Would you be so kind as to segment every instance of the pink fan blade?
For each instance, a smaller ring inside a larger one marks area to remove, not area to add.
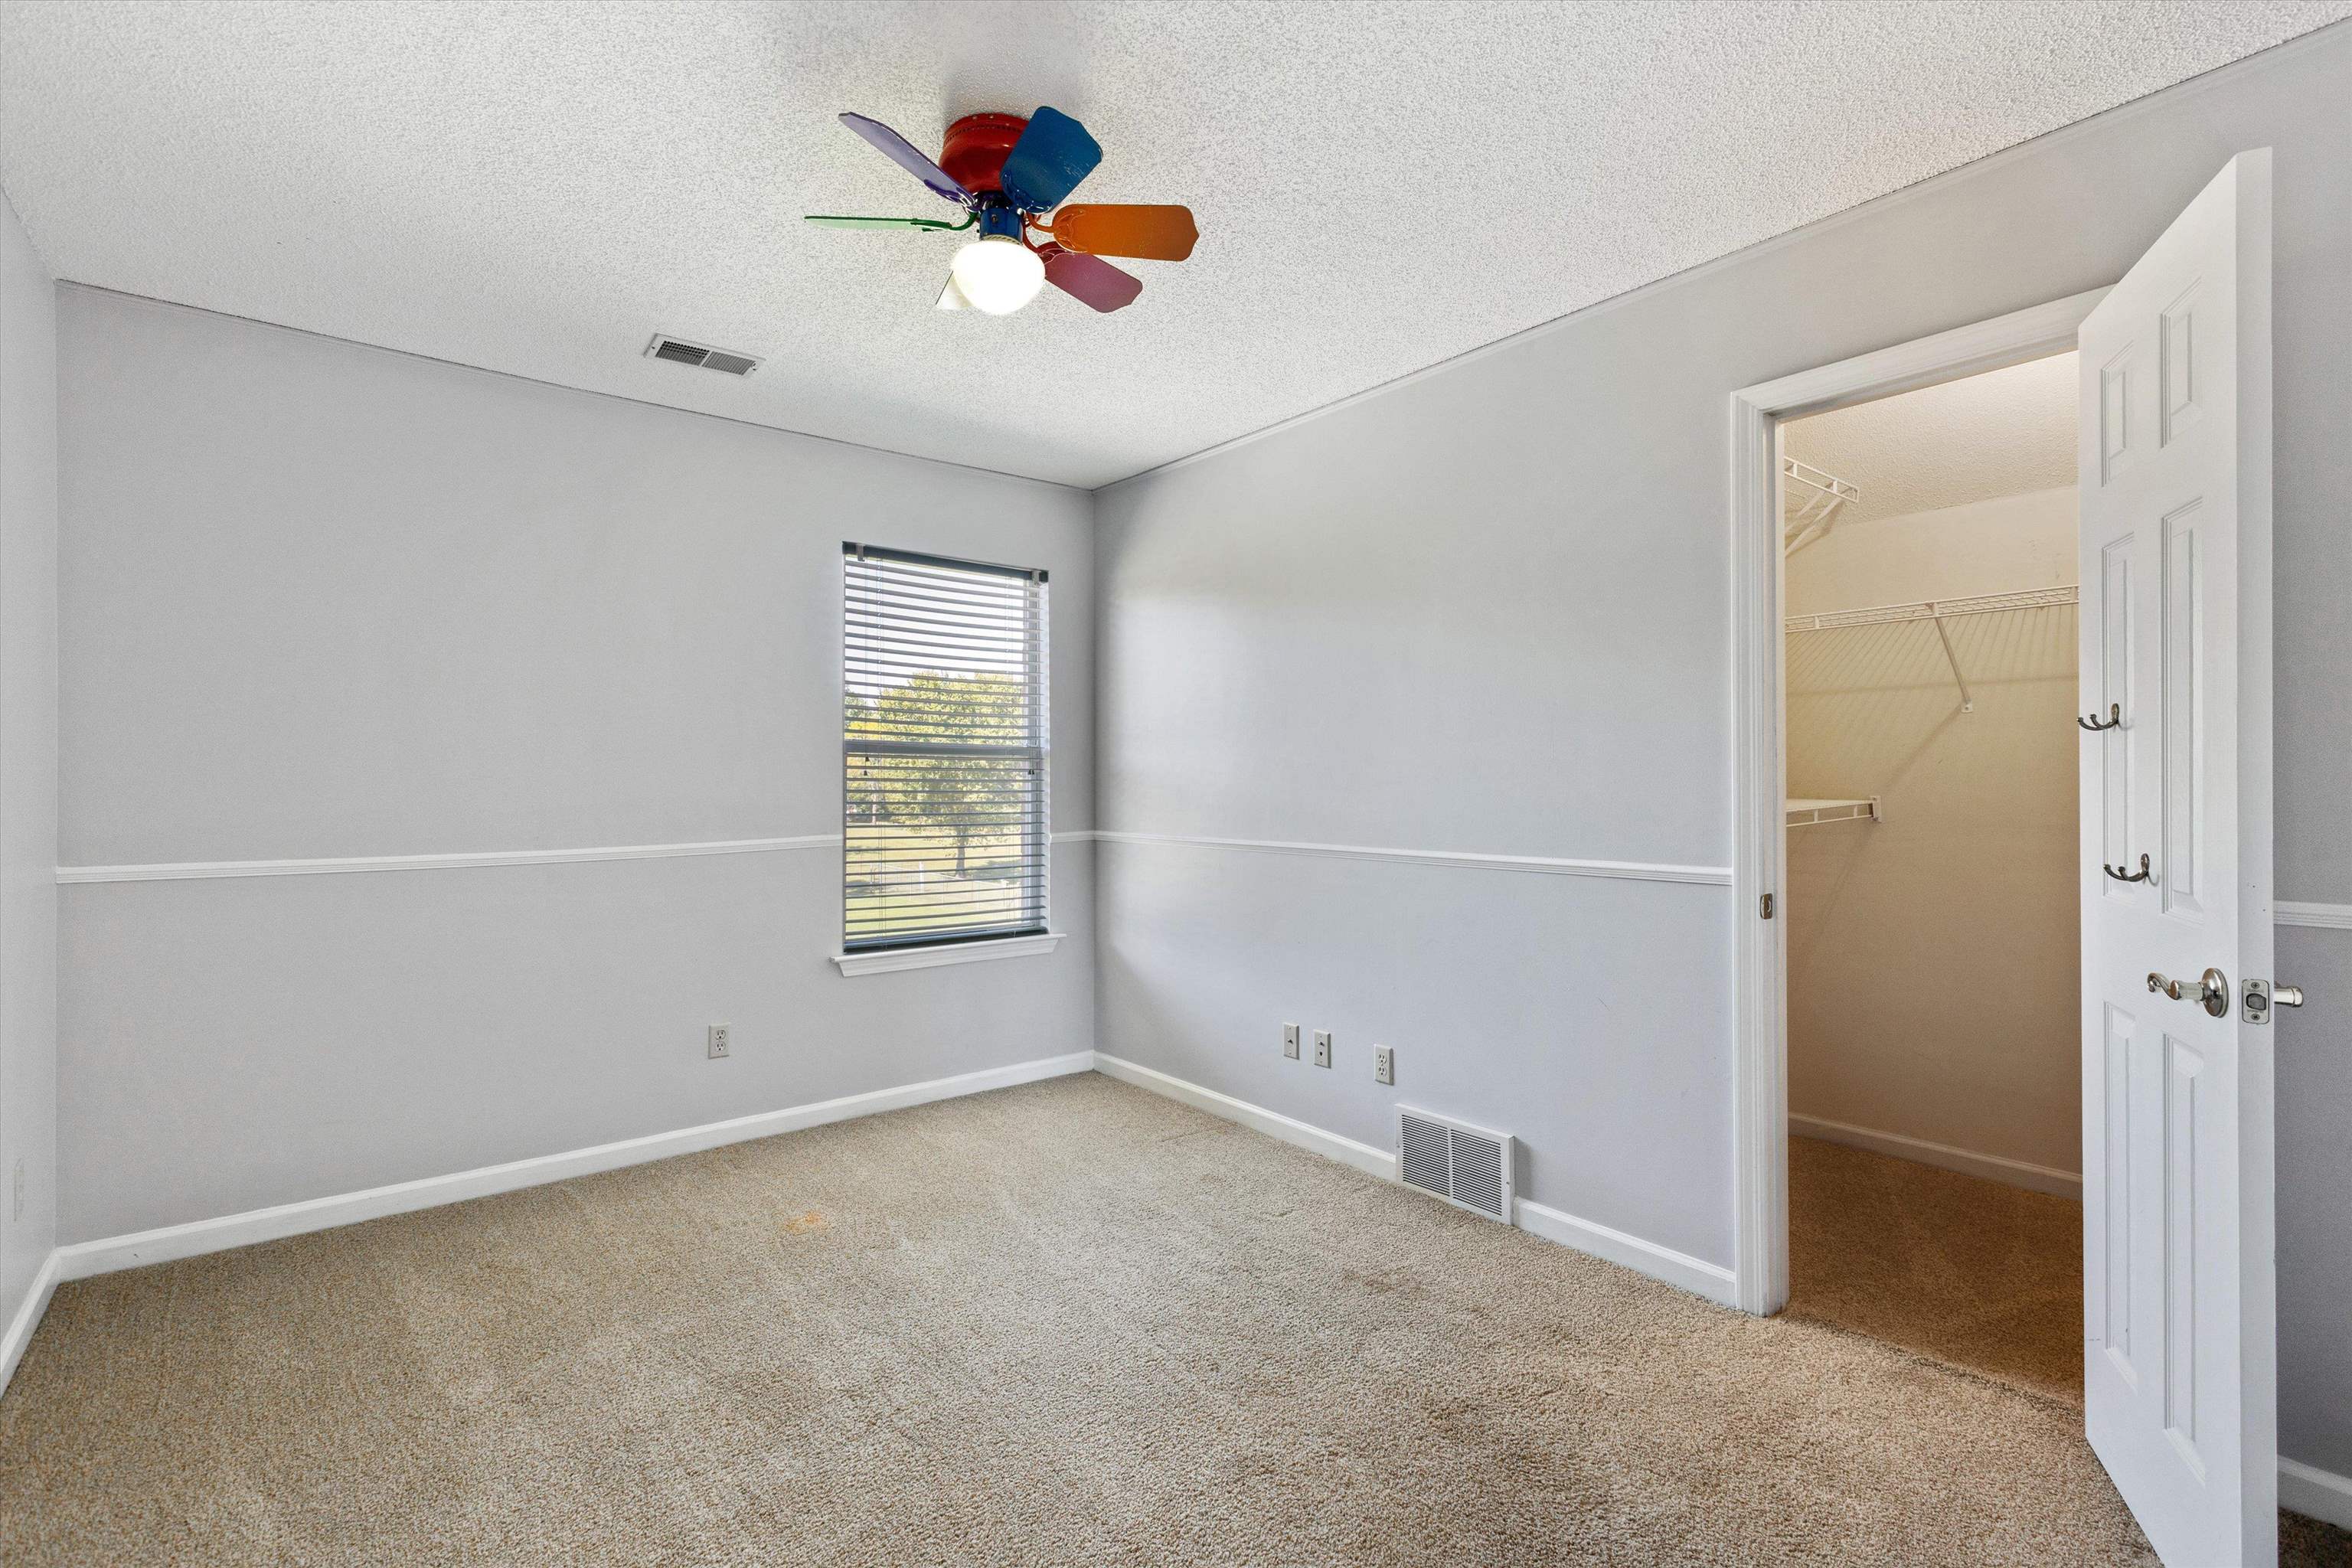
[[[1134,302],[1143,289],[1141,280],[1095,256],[1066,249],[1051,244],[1036,247],[1045,260],[1045,280],[1099,312],[1112,312]]]
[[[970,193],[930,159],[888,126],[868,117],[851,112],[844,112],[838,117],[842,122],[944,198],[961,203],[970,202]]]

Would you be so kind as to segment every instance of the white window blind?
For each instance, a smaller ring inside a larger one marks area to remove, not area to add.
[[[1046,574],[848,543],[845,547],[845,951],[934,943],[1044,931],[1046,920],[1047,819]]]

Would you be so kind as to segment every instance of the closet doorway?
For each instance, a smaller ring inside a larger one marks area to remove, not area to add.
[[[2080,1402],[2083,1373],[2078,718],[2078,363],[2064,353],[1781,424],[1786,840],[1783,879],[1788,1012],[1790,1310],[2044,1394]]]
[[[1736,1301],[1768,1315],[1790,1304],[1790,976],[1785,866],[1790,837],[1841,830],[1822,821],[1789,827],[1783,690],[1790,533],[1783,437],[1799,420],[2076,353],[2078,686],[2095,694],[2059,731],[2081,747],[2076,855],[2085,1436],[2159,1554],[2171,1561],[2246,1565],[2275,1561],[2277,1532],[2274,1010],[2304,1000],[2273,973],[2271,157],[2256,148],[2231,158],[2114,285],[1736,390],[1730,397],[1736,1016],[1732,1109]],[[1944,984],[1955,1008],[1982,1015],[2014,988],[2007,972],[1972,972],[1937,952],[1923,973],[1868,975],[1865,985]],[[1955,626],[2004,614],[1954,615],[1924,615],[1954,678],[1952,727],[1986,711]],[[1882,789],[1824,779],[1822,800],[1879,800],[1878,820],[1843,830],[1885,834],[1902,807]],[[1909,891],[1940,919],[1964,911],[1934,875]],[[2010,1176],[2039,1160],[1997,1149]],[[1919,1173],[1962,1176],[1912,1157]],[[2015,1095],[2012,1120],[2036,1114]]]

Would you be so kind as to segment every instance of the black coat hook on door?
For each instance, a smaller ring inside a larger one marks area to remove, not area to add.
[[[2120,727],[2120,704],[2111,704],[2109,717],[2104,722],[2095,715],[2078,717],[2077,722],[2083,729],[2095,732],[2104,731]]]
[[[2152,880],[2150,857],[2144,853],[2139,858],[2139,870],[2135,874],[2126,874],[2122,868],[2103,863],[2103,868],[2107,876],[2118,881],[2129,883],[2147,882]]]

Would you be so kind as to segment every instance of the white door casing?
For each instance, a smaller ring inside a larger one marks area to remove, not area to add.
[[[2273,955],[2270,152],[2234,157],[2084,321],[2081,329],[2081,691],[2097,718],[2118,710],[2122,727],[2082,736],[2083,1066],[2086,1421],[2090,1441],[2161,1557],[2175,1568],[2226,1568],[2276,1563],[2275,1329],[2273,1027],[2247,1021],[2245,981],[2271,978]],[[2227,977],[2219,1017],[2197,1001],[2207,970]],[[2180,999],[2151,989],[2152,972],[2178,984]]]
[[[1788,1299],[1786,974],[1778,899],[1786,831],[1781,675],[1785,649],[1779,423],[2075,350],[2080,325],[2108,290],[2100,288],[1741,389],[1730,398],[1735,749],[1734,884],[1738,931],[1734,1067],[1735,1299],[1741,1310],[1777,1313]]]

